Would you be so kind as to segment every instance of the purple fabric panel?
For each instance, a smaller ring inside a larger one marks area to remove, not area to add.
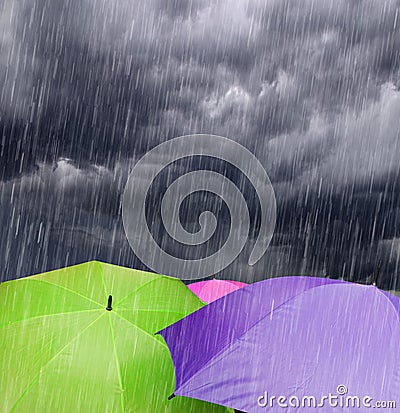
[[[237,340],[244,335],[246,331],[264,317],[295,297],[300,295],[306,291],[320,286],[334,284],[347,284],[342,281],[320,278],[295,276],[270,279],[253,284],[245,287],[217,300],[160,332],[169,346],[175,367],[176,383],[176,394],[179,394],[179,389],[218,354],[225,349],[230,347]]]

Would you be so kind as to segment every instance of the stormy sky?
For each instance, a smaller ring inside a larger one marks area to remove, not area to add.
[[[0,264],[2,281],[93,259],[145,269],[132,252],[124,234],[121,215],[121,198],[130,169],[142,155],[162,141],[186,134],[207,133],[230,137],[252,151],[263,164],[274,187],[277,203],[277,223],[274,237],[264,259],[253,267],[246,265],[257,228],[257,206],[250,188],[247,192],[253,225],[247,247],[235,262],[218,276],[251,282],[273,276],[307,274],[369,283],[377,274],[379,287],[400,290],[400,52],[400,1],[390,0],[192,0],[35,0],[0,0],[0,210]],[[230,222],[217,200],[207,204],[222,214],[224,225]],[[189,222],[199,204],[184,205]],[[153,194],[155,205],[163,184]]]

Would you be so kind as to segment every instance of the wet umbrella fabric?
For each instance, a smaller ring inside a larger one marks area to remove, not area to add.
[[[278,403],[279,395],[287,399],[279,399],[291,412],[300,411],[303,403],[315,403],[320,406],[311,410],[326,413],[352,411],[346,403],[367,403],[370,396],[372,406],[377,401],[400,403],[400,299],[372,286],[359,285],[342,281],[307,277],[283,277],[259,282],[238,290],[203,308],[160,332],[169,346],[174,363],[177,380],[175,395],[191,397],[225,405],[251,413],[262,412],[280,412],[284,410]],[[368,407],[361,404],[361,408],[354,411],[370,411]],[[399,410],[388,407],[385,411],[394,412]],[[333,399],[329,400],[323,399],[331,394]],[[335,396],[339,405],[332,407],[335,403]]]
[[[188,285],[188,288],[198,297],[205,303],[210,303],[238,289],[246,286],[247,284],[240,282],[228,280],[218,280],[214,279],[212,280],[202,281],[193,283]]]
[[[185,398],[167,399],[174,386],[173,366],[168,349],[160,336],[154,336],[154,332],[200,308],[202,304],[185,286],[180,280],[97,262],[83,264],[0,284],[0,409],[2,413],[14,412],[67,413],[74,412],[97,413],[123,412],[144,413],[166,412],[175,413],[199,412],[203,413],[227,411],[223,407]]]

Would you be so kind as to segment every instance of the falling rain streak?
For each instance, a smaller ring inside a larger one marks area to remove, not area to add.
[[[129,173],[139,158],[154,147],[175,137],[195,133],[222,135],[243,145],[257,157],[270,177],[277,199],[277,219],[275,232],[265,256],[252,267],[247,264],[257,236],[257,217],[250,230],[251,238],[239,257],[217,276],[247,282],[288,274],[309,274],[369,283],[379,268],[378,285],[387,290],[399,289],[400,232],[399,125],[400,120],[398,3],[394,0],[384,1],[241,1],[118,1],[38,0],[34,2],[5,0],[0,7],[0,174],[1,264],[3,280],[96,259],[141,269],[148,268],[134,255],[124,234],[121,213],[121,199]],[[182,219],[186,229],[196,231],[196,221]],[[249,202],[251,217],[259,215],[258,204]],[[198,206],[188,203],[182,212],[183,216]]]

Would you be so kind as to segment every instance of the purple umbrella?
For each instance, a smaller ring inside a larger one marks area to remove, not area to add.
[[[382,411],[391,412],[400,411],[400,299],[372,286],[355,284],[342,281],[309,277],[284,277],[263,281],[238,290],[214,302],[161,331],[170,350],[175,367],[176,387],[174,395],[197,398],[248,412],[302,412],[314,411],[326,413],[339,412],[365,412],[383,405]]]

